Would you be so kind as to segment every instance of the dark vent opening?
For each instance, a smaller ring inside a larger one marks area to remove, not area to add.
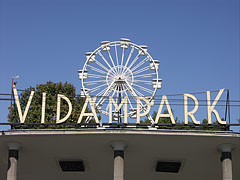
[[[84,172],[85,170],[84,165],[82,161],[71,160],[65,161],[67,160],[60,160],[59,163],[62,170],[62,171],[67,172]]]
[[[170,162],[162,161],[158,161],[156,169],[156,172],[163,172],[174,173],[178,173],[181,166],[181,162],[177,161],[178,162]]]

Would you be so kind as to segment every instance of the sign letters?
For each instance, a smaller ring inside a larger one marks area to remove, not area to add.
[[[197,125],[201,122],[197,120],[194,115],[197,111],[199,106],[198,99],[192,94],[184,94],[184,123],[188,125],[189,117],[193,122],[193,123]],[[57,99],[57,104],[56,123],[62,123],[66,121],[70,117],[72,110],[72,105],[70,100],[65,96],[61,94],[58,94]],[[216,105],[224,91],[224,89],[220,89],[215,99],[211,102],[210,91],[206,91],[207,103],[207,110],[208,124],[212,124],[212,114],[214,114],[216,119],[219,124],[225,125],[226,121],[220,119],[219,113],[215,108]],[[99,124],[99,121],[95,107],[97,97],[93,97],[87,96],[81,112],[78,119],[77,123],[81,123],[84,116],[85,117],[90,117],[88,116],[94,117],[95,122]],[[156,115],[155,124],[158,124],[159,118],[164,117],[169,117],[172,124],[176,124],[171,107],[168,100],[166,95],[163,95]],[[136,113],[136,124],[140,124],[140,118],[147,115],[150,111],[151,107],[150,103],[148,99],[144,97],[137,97],[136,100],[137,104]],[[124,115],[124,123],[127,124],[128,122],[127,106],[128,96],[124,97],[122,101],[118,105],[110,95],[109,100],[109,123],[112,123],[113,113],[112,109],[113,105],[118,112],[123,107]],[[21,123],[24,123],[30,107],[32,99],[34,95],[34,91],[31,91],[27,104],[23,113],[22,111],[17,90],[15,88],[13,89],[19,118]],[[41,123],[45,123],[46,96],[46,93],[42,93],[42,104]],[[60,119],[60,111],[61,101],[66,101],[68,105],[68,112],[66,116]],[[188,99],[191,99],[194,103],[194,107],[190,112],[188,109]],[[167,109],[167,113],[162,113],[163,108],[165,105]],[[91,112],[85,112],[89,104]],[[145,108],[143,113],[141,113],[141,108]],[[142,102],[145,102],[145,106],[142,106]]]

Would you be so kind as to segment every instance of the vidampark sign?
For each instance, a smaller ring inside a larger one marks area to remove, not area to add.
[[[70,116],[73,110],[71,100],[70,102],[69,98],[62,94],[57,94],[57,101],[56,122],[57,124],[64,123]],[[198,99],[192,94],[183,94],[184,104],[184,118],[186,126],[190,122],[188,121],[189,117],[195,125],[197,125],[201,123],[195,118],[194,114],[197,112],[199,105]],[[218,102],[224,91],[224,89],[220,89],[217,95],[214,100],[211,100],[210,91],[206,91],[207,111],[208,125],[212,124],[212,115],[214,114],[219,124],[224,125],[226,124],[226,121],[222,120],[221,119],[218,112],[215,108]],[[77,123],[82,123],[83,117],[94,117],[95,123],[100,123],[97,115],[96,108],[96,104],[97,96],[94,97],[86,96],[84,104],[78,119]],[[109,121],[110,125],[113,121],[113,106],[117,112],[122,108],[124,112],[123,111],[124,123],[127,124],[128,122],[128,96],[125,96],[122,101],[117,103],[113,98],[114,97],[109,96],[108,106],[109,108]],[[166,95],[163,95],[159,106],[154,124],[158,124],[159,119],[162,117],[167,117],[171,119],[171,124],[176,124],[170,104]],[[140,124],[140,118],[149,114],[151,107],[149,99],[145,97],[138,96],[136,99],[136,124]],[[22,112],[21,104],[20,103],[18,93],[16,88],[13,89],[14,93],[15,101],[17,107],[20,123],[24,123],[26,118],[34,95],[34,91],[31,91],[27,104],[25,108],[24,112]],[[41,123],[44,124],[45,122],[46,100],[46,93],[42,93]],[[60,118],[61,108],[61,102],[62,100],[66,101],[68,105],[68,112],[64,118]],[[194,103],[194,107],[190,112],[188,109],[188,100],[191,99]],[[163,113],[162,111],[164,106],[166,106],[168,113]],[[91,112],[86,112],[88,105],[90,108]],[[144,107],[144,111],[142,111],[142,107],[143,101],[145,105]]]
[[[157,104],[154,103],[157,92],[162,86],[162,80],[159,76],[159,69],[160,61],[152,58],[148,51],[148,46],[144,45],[138,45],[125,38],[121,38],[120,41],[102,41],[100,46],[92,52],[86,52],[86,59],[82,69],[78,71],[78,76],[81,82],[81,96],[84,97],[85,101],[78,119],[77,123],[82,123],[85,118],[84,123],[88,123],[93,120],[97,123],[101,123],[97,115],[97,113],[105,115],[109,117],[108,122],[110,124],[117,121],[121,123],[123,118],[124,124],[129,124],[128,117],[131,118],[136,119],[136,124],[140,124],[142,117],[146,116],[149,121],[153,124],[159,124],[159,118],[170,118],[172,124],[176,124],[170,104],[167,96],[163,95],[160,101],[159,107],[154,107],[154,109],[158,108],[155,120],[151,117],[150,112],[151,108]],[[72,104],[68,97],[62,94],[57,94],[56,124],[60,124],[66,122],[71,115],[73,109]],[[195,118],[195,114],[200,106],[197,98],[192,94],[183,94],[183,101],[184,121],[187,125],[189,118],[196,125],[201,123]],[[226,121],[221,119],[218,112],[215,108],[225,89],[220,89],[215,99],[212,102],[210,95],[210,91],[206,91],[207,113],[208,124],[212,124],[212,115],[214,114],[219,124],[225,125]],[[22,123],[24,123],[28,113],[34,93],[32,90],[26,106],[23,113],[16,88],[13,89],[20,121]],[[46,93],[42,93],[41,123],[45,124],[46,98]],[[68,112],[65,117],[61,118],[61,101],[68,105]],[[189,104],[188,103],[189,100],[194,101],[193,108],[190,112],[188,109]],[[162,112],[165,105],[167,109],[167,112]]]

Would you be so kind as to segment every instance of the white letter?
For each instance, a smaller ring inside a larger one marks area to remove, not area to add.
[[[211,100],[210,95],[210,91],[207,91],[207,101],[208,109],[207,107],[208,113],[208,124],[211,124],[212,123],[211,118],[211,113],[213,112],[217,120],[220,124],[226,124],[226,121],[222,121],[220,118],[218,113],[214,108],[221,96],[224,90],[225,89],[221,89],[215,99],[213,103],[212,104],[211,106],[210,102],[211,102],[210,98]]]
[[[194,96],[191,94],[184,94],[184,110],[185,124],[188,124],[188,116],[190,116],[195,125],[196,124],[200,124],[200,121],[197,121],[194,116],[193,114],[197,111],[198,107],[198,101],[195,96]],[[187,99],[188,97],[192,99],[194,101],[195,105],[194,109],[192,111],[188,112],[188,108],[187,103],[188,105],[188,99]]]
[[[158,110],[157,115],[155,120],[155,124],[157,124],[159,120],[160,117],[170,117],[172,124],[176,124],[176,123],[173,116],[172,111],[170,107],[169,103],[166,96],[164,94],[162,97],[162,100]],[[165,102],[167,109],[169,113],[170,114],[161,114],[162,109],[164,104],[164,102]]]
[[[80,115],[78,121],[78,123],[81,123],[83,116],[94,116],[96,123],[100,123],[99,122],[95,109],[95,104],[97,97],[95,97],[97,96],[93,97],[93,101],[90,96],[87,96],[83,107]],[[91,106],[92,113],[85,113],[86,107],[87,109],[88,101],[90,104],[90,108]]]
[[[72,110],[72,105],[70,101],[66,96],[59,94],[58,93],[57,104],[57,114],[56,123],[61,123],[67,120],[71,114]],[[60,119],[60,112],[61,98],[62,98],[66,101],[67,101],[69,109],[67,114],[64,118]]]
[[[126,125],[127,121],[127,102],[128,98],[126,95],[123,100],[119,105],[119,106],[117,105],[113,98],[113,97],[110,96],[109,99],[109,123],[112,123],[112,103],[115,107],[117,112],[118,111],[120,110],[120,109],[123,105],[124,103],[124,122]]]
[[[150,109],[150,104],[148,100],[146,98],[142,97],[137,97],[137,116],[136,123],[139,124],[140,122],[140,117],[145,116],[149,113]],[[141,101],[139,100],[141,100],[145,101],[147,106],[147,110],[143,113],[141,115],[140,110],[140,105]]]
[[[45,112],[46,98],[46,93],[43,93],[42,96],[42,110],[41,123],[45,123]]]
[[[15,99],[18,111],[19,117],[21,123],[24,123],[29,109],[34,93],[34,91],[31,91],[31,93],[29,99],[25,108],[24,114],[22,116],[22,112],[19,100],[18,94],[16,89],[14,88],[13,87]]]

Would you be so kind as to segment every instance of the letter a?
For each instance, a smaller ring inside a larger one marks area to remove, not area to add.
[[[160,117],[170,117],[172,124],[176,124],[176,123],[173,116],[172,111],[170,107],[169,103],[167,99],[167,96],[163,95],[162,98],[161,105],[160,103],[159,109],[157,113],[156,119],[155,120],[155,124],[157,124],[159,120]],[[161,114],[161,113],[164,103],[165,103],[169,114]]]
[[[95,109],[95,104],[97,97],[95,97],[97,96],[93,97],[93,101],[90,96],[87,96],[83,107],[80,115],[78,121],[78,123],[81,123],[83,117],[86,116],[94,116],[94,118],[96,122],[96,123],[100,123],[99,122]],[[92,111],[92,113],[85,113],[88,103],[89,103]]]

